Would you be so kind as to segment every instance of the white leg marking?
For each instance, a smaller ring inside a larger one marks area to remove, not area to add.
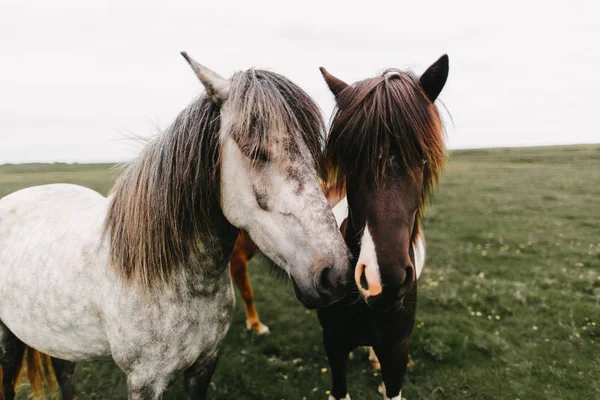
[[[331,395],[330,394],[328,400],[351,400],[350,396],[349,395],[348,393],[344,398],[338,399],[337,399]]]
[[[382,394],[383,394],[384,400],[402,400],[402,391],[400,391],[398,395],[391,398],[387,397],[385,386],[386,385],[382,382],[378,389],[378,392]]]
[[[365,226],[361,240],[361,245],[360,254],[357,262],[357,266],[355,272],[355,280],[359,289],[365,297],[377,295],[381,293],[382,289],[381,281],[374,241],[370,233],[368,223]],[[368,284],[368,289],[366,290],[363,288],[360,282],[360,278],[363,270]]]

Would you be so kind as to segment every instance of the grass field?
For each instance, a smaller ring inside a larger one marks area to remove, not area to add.
[[[411,350],[415,365],[409,372],[403,395],[410,400],[419,399],[600,399],[600,145],[457,151],[452,153],[442,184],[425,214],[425,230],[428,248],[427,265],[420,282],[417,324],[411,338]],[[322,349],[320,330],[315,313],[304,310],[293,298],[291,286],[268,271],[260,257],[256,257],[249,266],[260,318],[273,330],[269,336],[258,337],[246,332],[242,305],[239,296],[233,324],[222,348],[222,356],[210,389],[212,399],[325,399],[329,384],[328,365]],[[23,187],[53,182],[71,182],[88,186],[105,194],[111,186],[116,173],[108,171],[109,165],[53,165],[0,166],[0,197]],[[125,376],[113,364],[80,364],[76,376],[80,399],[126,399]],[[363,351],[355,351],[350,364],[349,385],[352,399],[381,399],[376,389],[381,379],[371,368]],[[167,392],[166,399],[182,399],[181,379]],[[27,391],[23,386],[20,397],[25,398]]]

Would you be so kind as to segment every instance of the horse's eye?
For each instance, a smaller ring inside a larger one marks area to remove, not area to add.
[[[253,161],[256,161],[260,163],[267,163],[270,159],[269,154],[263,150],[261,149],[257,149],[254,153],[252,157]]]

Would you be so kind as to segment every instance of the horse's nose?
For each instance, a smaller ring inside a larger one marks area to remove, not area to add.
[[[322,292],[330,292],[333,287],[334,287],[334,283],[331,280],[331,272],[333,268],[333,264],[322,268],[319,274],[319,278],[318,280],[319,284],[319,288],[320,288]]]
[[[345,292],[343,279],[342,281],[334,272],[334,264],[323,267],[319,273],[318,284],[319,292],[323,295],[330,297],[335,300],[341,298]]]
[[[372,308],[385,310],[394,308],[401,304],[402,299],[412,291],[416,277],[414,267],[411,262],[392,265],[384,265],[383,271],[387,271],[380,282],[385,284],[378,286],[369,275],[368,268],[364,268],[357,270],[356,283],[367,304]],[[379,290],[372,290],[377,287]]]
[[[380,295],[383,289],[378,267],[376,264],[372,263],[367,264],[358,262],[355,271],[355,282],[364,298]]]

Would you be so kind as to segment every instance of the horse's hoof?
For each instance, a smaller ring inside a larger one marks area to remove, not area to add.
[[[247,329],[259,335],[269,334],[271,332],[270,331],[269,327],[259,322],[253,323],[246,322],[246,326],[247,324]]]
[[[336,398],[331,395],[329,395],[328,400],[351,400],[350,396],[349,395],[348,393],[344,398],[338,399]]]
[[[369,347],[369,360],[371,363],[372,367],[376,370],[380,370],[381,368],[380,362],[379,361],[372,347]]]
[[[378,390],[378,392],[384,396],[384,400],[397,400],[401,399],[402,400],[406,400],[406,398],[404,397],[402,397],[402,393],[400,390],[400,394],[390,399],[386,396],[384,383],[383,382],[379,385]]]
[[[261,324],[260,323],[258,327],[255,327],[255,332],[259,335],[269,334],[270,332],[270,330],[268,326]]]

